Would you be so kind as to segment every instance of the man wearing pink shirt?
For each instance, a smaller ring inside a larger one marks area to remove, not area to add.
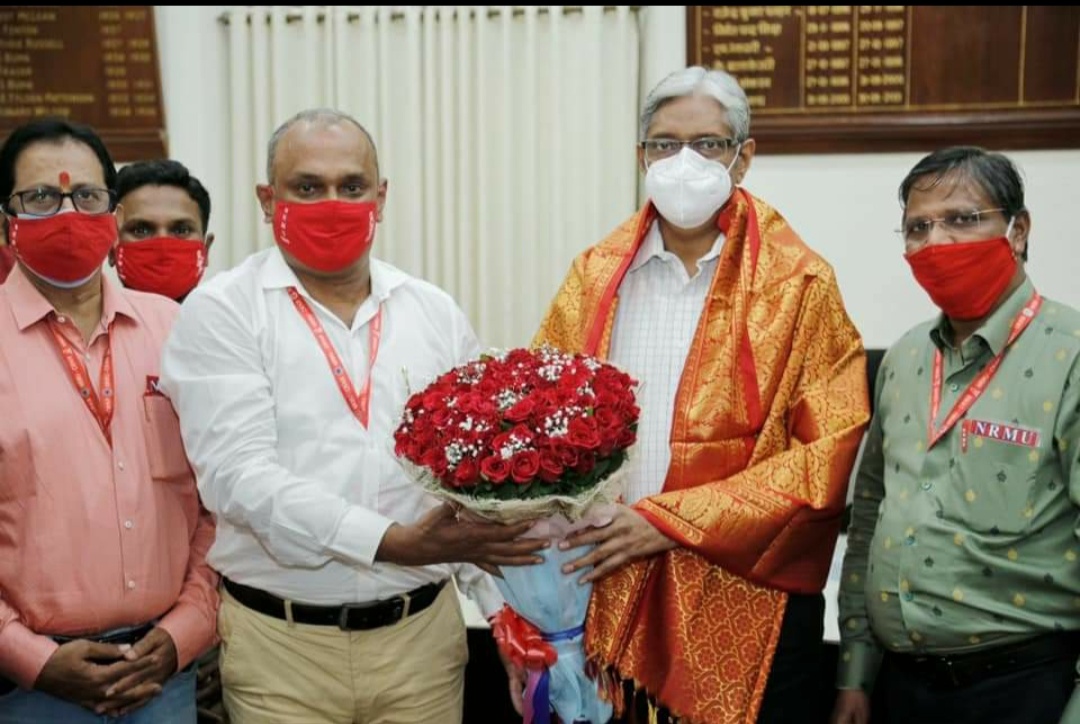
[[[216,577],[204,560],[214,535],[212,519],[201,507],[170,402],[158,391],[159,358],[179,305],[167,298],[122,289],[101,275],[102,263],[117,239],[114,163],[100,139],[88,128],[46,118],[17,128],[0,149],[0,204],[4,234],[18,261],[0,293],[0,722],[99,722],[103,713],[131,723],[192,724],[196,721],[194,660],[214,642],[217,604]]]
[[[14,256],[9,247],[0,242],[0,284],[2,284],[14,266]]]

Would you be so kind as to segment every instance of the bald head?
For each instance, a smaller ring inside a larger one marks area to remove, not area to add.
[[[275,130],[268,143],[267,164],[267,182],[273,186],[277,173],[277,161],[280,147],[292,137],[300,135],[302,131],[314,128],[327,128],[337,126],[350,126],[362,136],[375,165],[375,173],[378,174],[378,164],[377,153],[373,139],[366,129],[350,115],[333,109],[325,108],[303,110],[286,121]]]

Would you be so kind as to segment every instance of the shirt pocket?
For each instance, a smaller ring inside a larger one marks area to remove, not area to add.
[[[149,465],[151,476],[154,480],[177,481],[184,479],[190,474],[190,468],[183,445],[178,418],[168,398],[155,395],[145,395],[143,399],[146,426],[145,437]]]
[[[34,458],[28,430],[21,428],[9,432],[0,428],[0,502],[16,500],[25,500],[36,495],[35,475],[33,462]]]
[[[1037,506],[1035,481],[1038,470],[1038,457],[1045,452],[1037,448],[1025,448],[987,439],[979,453],[988,457],[986,462],[976,467],[978,479],[968,477],[966,490],[960,491],[974,516],[972,523],[973,529],[993,534],[1015,534],[1027,531],[1033,523]]]

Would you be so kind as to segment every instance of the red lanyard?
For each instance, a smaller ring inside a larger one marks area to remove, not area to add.
[[[378,352],[381,334],[381,305],[369,326],[370,356],[368,374],[362,389],[357,392],[327,334],[317,317],[295,287],[288,287],[287,291],[298,311],[311,330],[325,356],[337,384],[350,410],[364,427],[368,428],[371,390],[371,379]]]
[[[954,426],[959,419],[965,415],[984,392],[1000,366],[1007,350],[1029,325],[1038,313],[1042,303],[1042,297],[1036,292],[1013,321],[1009,336],[1004,347],[980,373],[959,398],[940,428],[935,431],[934,424],[940,410],[943,369],[943,357],[940,349],[935,351],[930,406],[930,417],[928,422],[929,436],[928,450]]]
[[[59,324],[50,316],[48,324],[64,362],[64,366],[76,390],[99,425],[111,448],[111,423],[114,411],[115,401],[113,391],[114,382],[111,349],[111,342],[106,334],[106,347],[101,369],[99,383],[100,396],[93,388],[90,375],[79,353],[63,335]]]

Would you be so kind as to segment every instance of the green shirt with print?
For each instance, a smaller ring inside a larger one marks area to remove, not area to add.
[[[1036,291],[1027,279],[959,348],[951,345],[943,317],[916,327],[888,350],[875,383],[875,408],[855,484],[853,508],[839,598],[841,645],[838,685],[840,689],[872,689],[884,647],[895,652],[944,654],[970,651],[1053,631],[1080,630],[1080,506],[1080,311],[1046,298],[1027,329],[1004,351],[1014,322]],[[928,449],[934,355],[940,349],[943,363],[941,402],[934,428],[940,427],[960,397],[995,356],[1005,351],[1000,367],[965,417]]]

